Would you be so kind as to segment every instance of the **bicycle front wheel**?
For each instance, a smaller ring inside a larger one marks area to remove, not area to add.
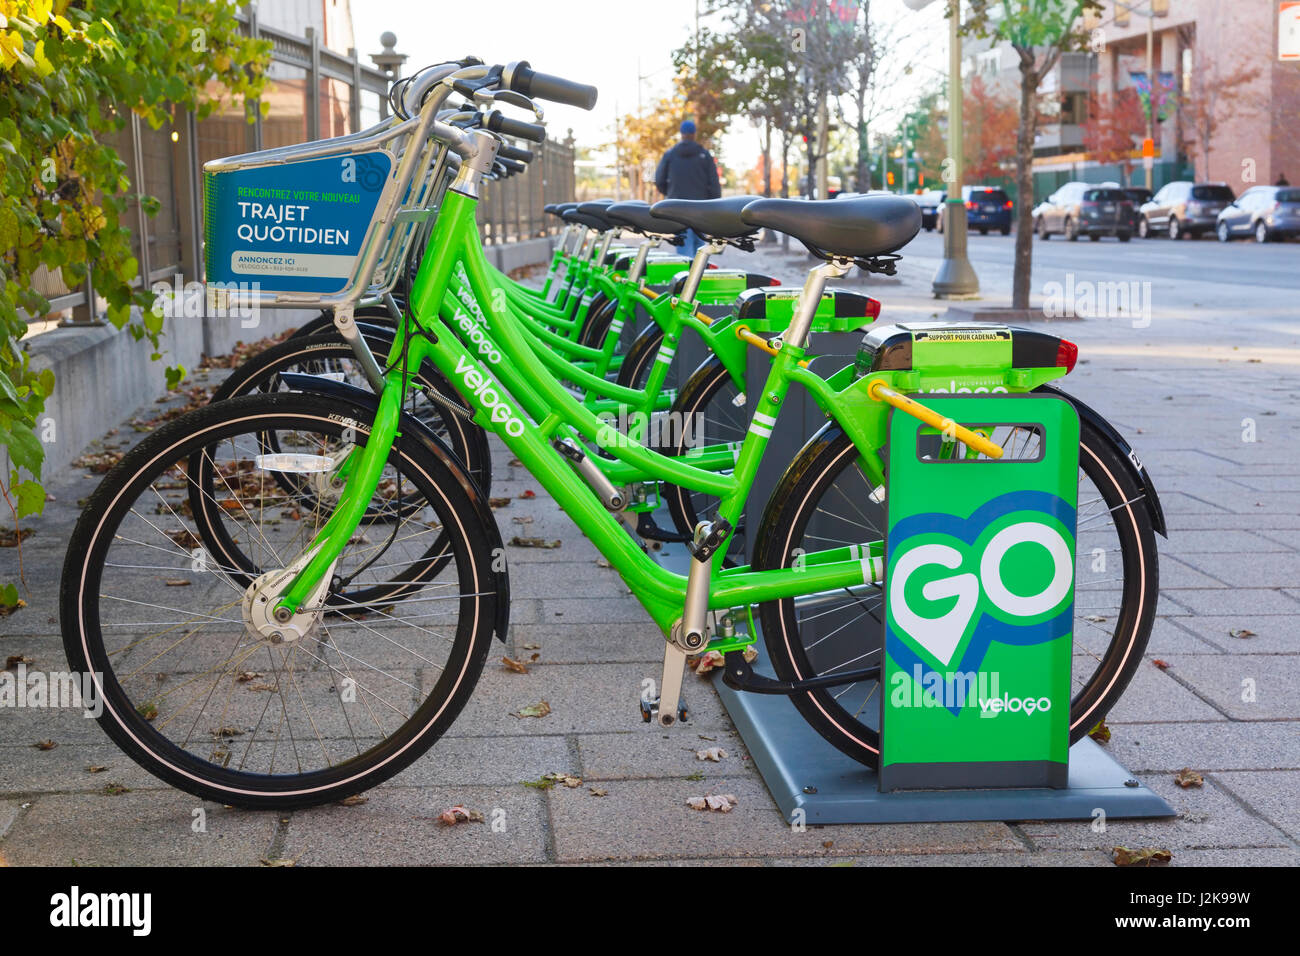
[[[488,651],[506,582],[493,568],[499,538],[476,488],[449,453],[424,443],[405,439],[393,447],[369,510],[394,512],[386,521],[359,528],[331,574],[328,590],[300,615],[306,626],[269,634],[249,609],[267,575],[292,565],[310,546],[328,513],[309,513],[284,488],[286,481],[318,480],[313,465],[337,461],[338,449],[364,446],[370,434],[369,413],[359,406],[317,395],[285,393],[240,398],[192,411],[149,436],[122,459],[93,494],[71,537],[61,585],[61,617],[65,650],[73,670],[91,674],[103,707],[100,725],[130,757],[161,779],[200,797],[247,808],[294,808],[330,802],[371,787],[409,765],[445,732],[469,698]],[[230,563],[204,539],[213,514],[222,515],[227,537],[238,544],[240,563]],[[425,570],[393,585],[391,568]],[[265,453],[267,434],[277,435],[279,452]],[[196,520],[194,501],[207,502],[208,517]],[[215,484],[194,474],[205,470],[221,477]]]

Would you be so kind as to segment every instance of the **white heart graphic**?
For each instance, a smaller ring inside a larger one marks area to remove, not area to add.
[[[895,562],[889,587],[889,600],[894,621],[904,632],[942,664],[947,667],[960,643],[978,603],[979,583],[977,576],[968,572],[934,580],[922,586],[922,595],[926,600],[936,601],[957,596],[956,605],[942,616],[935,618],[922,617],[907,604],[905,596],[907,582],[913,572],[926,565],[935,564],[952,570],[961,566],[962,554],[952,547],[938,544],[927,544],[913,549]]]

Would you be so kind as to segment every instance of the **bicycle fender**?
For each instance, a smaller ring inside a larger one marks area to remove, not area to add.
[[[1050,385],[1042,385],[1036,391],[1048,392],[1065,398],[1074,406],[1080,418],[1116,444],[1122,454],[1130,472],[1143,489],[1144,497],[1154,530],[1161,535],[1168,538],[1164,514],[1154,485],[1147,471],[1134,451],[1118,430],[1087,404],[1067,393]]]
[[[494,629],[497,637],[503,644],[507,640],[510,604],[508,568],[504,562],[505,551],[499,528],[486,498],[460,461],[431,429],[403,410],[400,418],[399,431],[414,436],[445,464],[464,488],[475,510],[475,514],[487,530],[492,553],[502,557],[500,570],[493,566],[496,587]],[[379,395],[349,384],[302,373],[282,373],[281,378],[291,389],[342,399],[374,412],[379,408]]]

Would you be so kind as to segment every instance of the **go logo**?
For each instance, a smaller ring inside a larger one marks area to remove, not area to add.
[[[962,667],[978,668],[991,639],[1023,645],[1053,638],[1069,631],[1074,564],[1071,544],[1063,530],[1047,517],[1029,517],[1023,511],[987,525],[969,545],[962,535],[930,528],[901,543],[900,552],[890,563],[888,586],[889,613],[895,630],[901,632],[944,668],[952,662],[962,644],[974,633],[983,640],[972,640]],[[929,515],[952,522],[961,521],[949,515]],[[948,610],[936,614],[933,607],[945,605]]]

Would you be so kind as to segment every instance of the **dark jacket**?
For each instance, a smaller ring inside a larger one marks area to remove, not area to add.
[[[703,146],[692,140],[682,140],[665,153],[658,165],[655,176],[656,185],[660,193],[669,198],[696,199],[708,199],[719,198],[721,194],[717,168],[712,156]]]

